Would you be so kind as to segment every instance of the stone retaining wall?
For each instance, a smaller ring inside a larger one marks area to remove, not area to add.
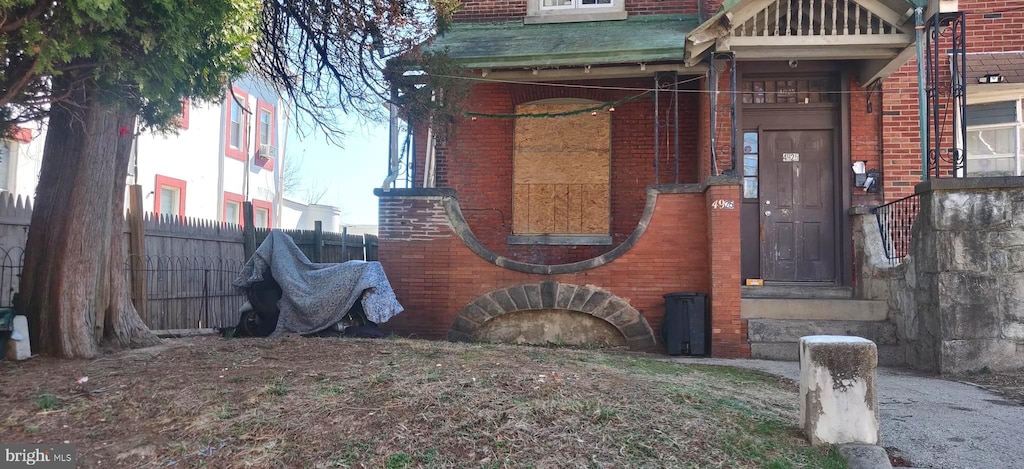
[[[879,238],[873,215],[861,215],[857,223],[858,295],[887,295],[890,307],[890,319],[896,323],[899,342],[905,354],[907,364],[921,370],[952,374],[984,369],[1007,370],[1024,368],[1024,177],[931,180],[918,185],[915,190],[920,200],[920,210],[913,227],[910,254],[897,267],[886,267],[879,259],[874,244]]]

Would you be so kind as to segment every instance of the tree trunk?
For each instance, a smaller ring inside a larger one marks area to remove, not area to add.
[[[86,358],[95,356],[103,345],[117,348],[156,345],[159,341],[142,322],[131,303],[124,275],[125,248],[123,242],[125,181],[134,133],[135,113],[107,104],[87,75],[54,78],[54,90],[70,90],[69,98],[53,105],[50,115],[38,187],[29,231],[19,297],[19,307],[28,317],[32,346],[36,353],[64,357]]]

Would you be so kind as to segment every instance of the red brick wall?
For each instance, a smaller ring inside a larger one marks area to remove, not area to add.
[[[890,201],[913,194],[913,185],[921,181],[921,164],[917,93],[917,70],[916,60],[912,60],[885,81],[883,103],[885,132],[882,138],[885,154],[884,162],[885,200]],[[959,8],[966,13],[967,52],[1000,52],[1024,50],[1024,36],[1021,32],[1021,27],[1024,23],[1024,6],[1013,0],[960,0]],[[943,43],[940,54],[942,62],[940,75],[947,84],[950,74],[947,54],[948,40]],[[952,146],[952,110],[949,110],[943,147]],[[994,17],[985,18],[986,14]]]
[[[566,283],[595,285],[625,299],[643,315],[657,335],[664,312],[663,294],[680,291],[712,292],[713,352],[717,356],[745,356],[750,354],[745,342],[745,329],[739,323],[739,274],[738,211],[712,213],[715,220],[728,220],[715,230],[709,230],[705,222],[709,211],[703,193],[660,194],[657,206],[647,231],[631,250],[608,264],[578,273],[555,275],[528,274],[498,267],[480,258],[444,225],[436,223],[441,199],[382,197],[379,258],[405,311],[384,326],[398,334],[431,339],[443,339],[457,313],[477,296],[499,288],[550,280]],[[711,258],[719,262],[718,271],[729,275],[721,279],[709,277],[708,239],[716,248],[724,248],[723,254]],[[709,197],[738,197],[737,186],[721,186],[709,190]],[[424,239],[412,240],[407,235],[414,230],[420,232]],[[407,220],[408,224],[393,225],[393,219]]]
[[[456,188],[462,209],[472,231],[488,249],[515,260],[532,263],[555,264],[574,262],[598,256],[622,242],[634,231],[646,205],[646,186],[655,183],[654,163],[654,102],[651,94],[614,107],[611,122],[611,233],[614,243],[610,246],[537,246],[507,245],[507,237],[512,234],[512,181],[514,120],[505,118],[460,119],[445,143],[439,145],[437,187]],[[499,83],[487,83],[474,86],[466,101],[467,109],[472,112],[495,114],[514,114],[516,105],[542,99],[557,98],[577,98],[605,102],[621,99],[642,92],[633,90],[597,90],[536,85],[514,85]],[[680,183],[698,183],[698,160],[697,135],[700,119],[695,119],[697,94],[679,93],[680,135]],[[675,166],[670,127],[663,127],[660,135],[659,182],[673,183]],[[578,83],[596,86],[648,89],[654,85],[651,79],[591,81]],[[661,93],[658,101],[662,120],[671,114],[670,93]],[[422,185],[423,158],[417,158],[416,186]],[[419,142],[425,142],[425,131],[417,132]],[[425,148],[417,144],[417,155]]]
[[[850,143],[851,162],[865,161],[867,169],[882,170],[881,161],[881,142],[879,133],[882,117],[882,89],[866,90],[854,77],[849,85],[851,92],[849,99]],[[851,205],[871,206],[879,204],[881,200],[880,194],[867,193],[861,188],[854,187],[851,181],[852,198]]]
[[[706,163],[700,162],[699,173],[705,177],[711,174],[711,124],[710,116],[713,111],[717,113],[715,140],[717,172],[721,174],[732,168],[732,150],[731,146],[733,124],[731,114],[730,79],[727,61],[719,60],[716,66],[724,68],[719,77],[717,108],[711,106],[710,82],[707,78],[700,81],[700,89],[705,92],[699,93],[697,107],[700,120],[697,131],[700,153],[707,156],[703,159]]]
[[[712,316],[712,349],[716,356],[737,357],[745,357],[750,355],[746,323],[740,318],[741,284],[740,221],[740,188],[736,185],[710,186],[706,191],[705,207],[707,215],[706,236],[709,249],[709,267],[707,274],[710,287],[710,296]],[[732,209],[714,205],[716,201],[731,201],[735,203]]]
[[[527,0],[463,0],[461,9],[455,14],[454,22],[498,22],[519,20],[527,13]],[[625,6],[627,12],[631,15],[662,14],[696,14],[698,9],[698,0],[626,0]]]
[[[724,0],[698,0],[698,6],[699,12],[702,18],[706,20],[712,16],[718,11],[720,7]]]

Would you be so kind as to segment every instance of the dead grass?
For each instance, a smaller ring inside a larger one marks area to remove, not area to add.
[[[302,338],[225,340],[209,337],[175,340],[163,351],[127,354],[90,361],[32,360],[23,364],[0,364],[0,429],[6,442],[72,442],[78,446],[81,467],[381,467],[391,469],[411,467],[677,467],[840,468],[846,465],[834,451],[807,447],[796,430],[796,390],[789,384],[763,374],[730,368],[679,365],[636,356],[593,351],[399,340],[306,339]],[[75,381],[83,375],[90,379],[81,386]]]
[[[983,386],[1023,405],[1024,405],[1024,370],[1004,372],[993,372],[985,370],[956,377],[955,379],[970,382]]]

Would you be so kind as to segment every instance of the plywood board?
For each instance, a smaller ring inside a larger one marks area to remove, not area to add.
[[[523,184],[513,184],[513,233],[529,233],[529,185]]]
[[[597,111],[595,116],[588,113],[566,116],[542,118],[525,117],[516,119],[514,144],[517,149],[542,148],[556,148],[594,150],[608,149],[610,142],[610,114],[605,111]],[[593,107],[595,104],[527,104],[516,107],[516,114],[555,114]]]
[[[573,151],[520,151],[516,153],[513,170],[516,183],[535,184],[565,184],[570,183],[593,184],[607,184],[609,176],[609,150],[599,151],[585,150]]]
[[[552,185],[553,191],[552,199],[553,213],[553,222],[552,233],[570,233],[568,225],[569,216],[568,197],[568,184],[556,184]]]
[[[584,186],[583,208],[582,213],[583,227],[582,232],[588,234],[604,234],[608,233],[609,221],[609,206],[608,185],[588,184]]]
[[[607,112],[599,111],[595,116],[588,113],[569,116],[541,118],[517,118],[514,138],[513,191],[514,232],[521,234],[607,234],[609,229],[610,117]],[[561,104],[543,103],[522,105],[516,108],[517,114],[560,113],[594,106],[592,104]]]
[[[529,212],[529,220],[530,224],[529,229],[531,233],[552,233],[554,225],[554,208],[552,204],[553,196],[553,185],[543,184],[531,184],[530,189]]]

